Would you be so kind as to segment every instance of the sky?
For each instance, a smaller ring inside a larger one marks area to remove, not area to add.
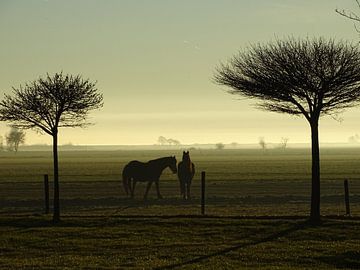
[[[254,101],[244,100],[226,92],[226,87],[215,84],[213,78],[216,68],[221,62],[225,62],[239,51],[246,50],[251,44],[271,42],[290,37],[303,38],[322,37],[359,42],[360,38],[352,22],[335,13],[336,8],[360,12],[354,0],[259,0],[255,1],[235,0],[39,0],[0,0],[0,99],[6,93],[11,93],[12,89],[43,76],[60,72],[82,76],[96,82],[97,87],[104,97],[104,106],[101,110],[90,112],[89,121],[94,124],[87,128],[63,128],[59,134],[59,144],[88,144],[97,145],[156,144],[159,136],[176,139],[184,144],[201,143],[257,143],[261,136],[268,142],[280,142],[282,137],[289,138],[289,143],[310,143],[310,131],[305,118],[260,111],[254,107]],[[360,134],[360,107],[348,110],[335,118],[343,118],[340,122],[329,117],[320,120],[320,142],[347,142],[349,137]],[[26,130],[26,144],[51,144],[51,136]],[[0,135],[4,137],[9,130],[7,123],[0,123]]]

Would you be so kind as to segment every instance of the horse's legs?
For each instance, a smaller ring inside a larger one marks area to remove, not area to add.
[[[180,190],[180,195],[183,195],[184,193],[183,185],[183,181],[181,180],[179,180]]]
[[[137,182],[133,179],[132,187],[131,185],[131,181],[129,185],[131,190],[131,198],[134,198],[135,187]]]
[[[133,192],[132,191],[132,181],[131,183],[132,179],[133,178],[129,178],[125,181],[127,181],[127,185],[129,190],[129,194],[131,198]]]
[[[185,200],[185,182],[182,180],[180,180],[180,194]]]
[[[157,194],[158,199],[162,199],[162,197],[159,190],[159,180],[155,181],[155,182]]]
[[[187,198],[187,189],[186,191],[187,185],[185,180],[183,180],[183,199],[186,200]]]
[[[147,185],[146,190],[144,196],[144,200],[148,199],[147,198],[148,193],[150,188],[152,184],[152,181],[149,181]]]
[[[186,188],[187,190],[187,199],[190,199],[191,195],[190,197],[190,190],[191,182],[189,181],[188,180]]]

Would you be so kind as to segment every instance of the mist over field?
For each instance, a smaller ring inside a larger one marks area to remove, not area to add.
[[[210,144],[168,145],[160,145],[156,144],[150,145],[82,145],[64,144],[59,146],[59,151],[107,151],[130,150],[176,150],[174,151],[183,150],[193,150],[206,149],[210,150],[213,149],[217,149],[217,144]],[[52,151],[52,145],[42,144],[36,144],[32,145],[19,145],[19,151]],[[321,148],[360,148],[360,143],[320,143]],[[224,149],[230,150],[243,149],[262,149],[258,142],[257,144],[224,144]],[[288,143],[285,149],[307,149],[311,148],[311,143]],[[273,143],[269,142],[267,145],[267,150],[274,150],[282,148],[281,142]]]

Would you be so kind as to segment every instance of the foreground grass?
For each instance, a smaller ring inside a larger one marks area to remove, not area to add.
[[[90,218],[64,217],[61,223],[54,227],[48,217],[28,217],[24,218],[0,217],[0,265],[1,269],[48,268],[69,268],[74,269],[85,268],[134,269],[237,269],[241,268],[290,269],[314,268],[319,269],[344,268],[360,268],[360,253],[359,249],[360,239],[360,220],[339,220],[325,219],[320,226],[312,226],[303,219],[266,219],[179,217],[164,218],[160,217],[145,218],[103,217]]]

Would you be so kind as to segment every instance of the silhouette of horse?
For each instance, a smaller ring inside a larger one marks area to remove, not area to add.
[[[190,158],[189,151],[185,152],[184,150],[182,160],[178,165],[178,179],[179,177],[181,195],[183,196],[183,199],[189,199],[190,197],[190,189],[191,183],[195,173],[195,167]]]
[[[135,160],[128,163],[124,168],[122,174],[123,182],[123,186],[126,193],[128,195],[130,190],[131,199],[134,195],[135,187],[137,182],[148,182],[144,198],[146,200],[150,188],[153,182],[155,182],[157,192],[157,196],[160,200],[162,197],[159,190],[159,179],[164,169],[168,167],[171,169],[174,174],[178,171],[176,166],[177,162],[175,156],[170,157],[165,157],[149,161],[145,163]]]

